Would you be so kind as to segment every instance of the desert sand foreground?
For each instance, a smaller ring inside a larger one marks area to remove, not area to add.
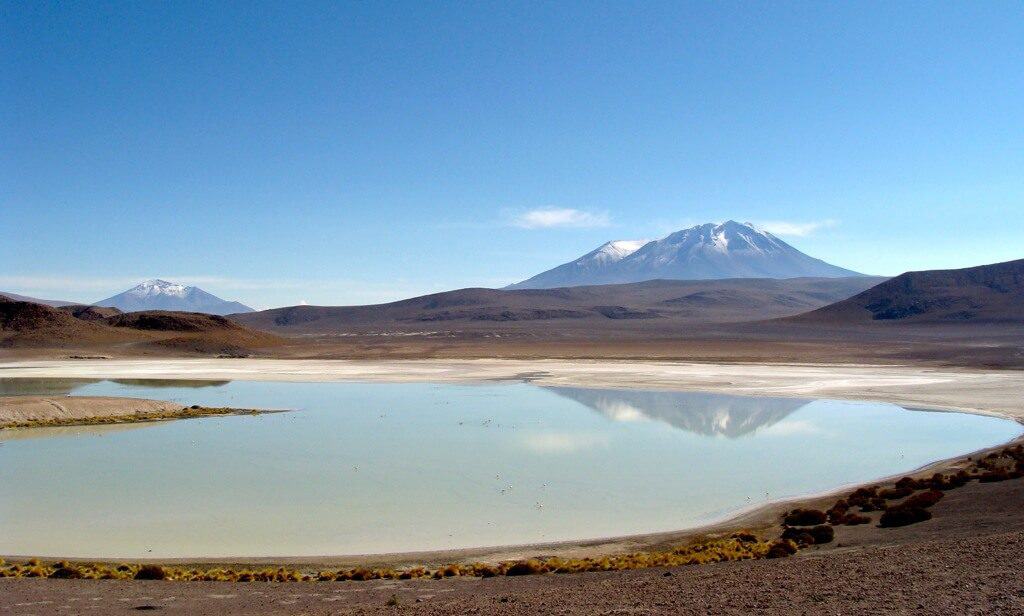
[[[992,414],[1024,420],[1024,371],[945,368],[900,365],[695,363],[594,360],[412,360],[390,361],[347,360],[200,359],[110,360],[43,360],[0,363],[1,377],[66,378],[124,378],[298,381],[431,382],[470,383],[523,380],[542,386],[565,386],[719,392],[740,395],[831,398],[882,401],[908,406]]]

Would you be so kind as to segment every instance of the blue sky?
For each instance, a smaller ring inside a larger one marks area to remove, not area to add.
[[[653,238],[699,222],[733,219],[763,223],[806,253],[869,274],[964,266],[1024,257],[1024,4],[1014,2],[700,3],[339,3],[17,3],[3,0],[0,14],[0,289],[39,296],[95,301],[151,276],[195,283],[216,294],[262,307],[300,303],[367,303],[457,287],[506,285],[573,258],[609,239]]]

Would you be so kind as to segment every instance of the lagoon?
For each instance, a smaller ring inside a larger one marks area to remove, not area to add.
[[[34,393],[152,398],[199,405],[295,409],[286,413],[205,418],[147,424],[0,431],[0,554],[102,558],[137,558],[305,556],[406,552],[600,538],[684,529],[707,523],[766,502],[815,493],[913,470],[933,461],[1000,444],[1022,434],[1018,422],[988,416],[908,409],[885,403],[657,391],[538,386],[523,383],[479,384],[232,381],[0,379],[3,395]]]

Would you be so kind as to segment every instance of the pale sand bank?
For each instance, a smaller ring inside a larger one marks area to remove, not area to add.
[[[56,396],[0,396],[0,430],[10,429],[16,432],[23,432],[22,428],[46,428],[78,426],[142,423],[223,415],[258,414],[281,411],[225,408],[188,407],[172,402],[122,397]]]
[[[112,421],[129,420],[139,416],[161,416],[181,413],[186,408],[177,403],[143,399],[112,397],[64,397],[42,396],[11,396],[0,398],[0,428],[30,424],[59,425],[69,425],[94,421]]]
[[[0,363],[0,377],[121,378],[312,381],[415,382],[472,383],[524,379],[543,386],[563,386],[711,391],[741,395],[836,398],[883,401],[910,406],[988,413],[1024,419],[1024,371],[865,365],[694,363],[591,360],[412,360],[386,361],[336,360],[204,359],[153,360],[49,360]]]

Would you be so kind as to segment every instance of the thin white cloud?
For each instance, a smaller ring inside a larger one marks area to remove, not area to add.
[[[824,220],[822,221],[808,222],[802,223],[798,222],[774,221],[761,222],[756,225],[766,231],[775,235],[802,237],[808,236],[821,229],[835,227],[838,223],[833,220]]]
[[[513,218],[512,224],[517,227],[529,229],[569,227],[571,228],[604,227],[610,224],[608,213],[596,213],[570,208],[539,208],[520,213]]]
[[[126,285],[133,285],[142,282],[145,278],[113,277],[83,277],[61,276],[0,276],[0,288],[12,291],[16,288],[42,290],[51,290],[68,292],[95,291],[114,289],[121,289]]]
[[[758,435],[773,436],[787,436],[814,435],[823,434],[824,432],[820,427],[810,421],[802,420],[785,420],[764,428],[758,431]]]

